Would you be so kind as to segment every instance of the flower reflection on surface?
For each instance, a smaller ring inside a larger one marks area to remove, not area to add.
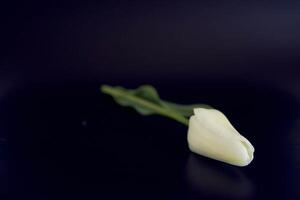
[[[192,191],[195,195],[207,198],[214,198],[216,197],[228,199],[254,199],[254,189],[253,185],[249,179],[244,175],[242,171],[236,167],[224,165],[216,165],[207,160],[203,160],[196,155],[190,154],[187,164],[186,169],[186,178],[189,186]]]

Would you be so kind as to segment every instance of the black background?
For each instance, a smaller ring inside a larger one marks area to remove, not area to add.
[[[157,1],[146,2],[132,1],[83,2],[73,1],[12,1],[0,4],[1,27],[0,82],[0,181],[0,193],[2,198],[27,199],[299,199],[300,171],[300,120],[299,110],[300,86],[299,74],[300,27],[300,3],[291,1],[171,1],[167,2]],[[186,138],[187,127],[159,116],[140,117],[134,110],[117,106],[110,97],[100,93],[99,88],[101,84],[120,85],[133,88],[145,83],[154,85],[164,99],[182,103],[207,103],[223,111],[241,133],[255,145],[255,159],[248,167],[240,168],[221,163],[190,153],[187,147]]]

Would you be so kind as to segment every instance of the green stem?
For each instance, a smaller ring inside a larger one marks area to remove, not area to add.
[[[123,96],[121,97],[126,98],[129,100],[136,103],[137,104],[148,108],[153,110],[157,113],[161,115],[175,120],[183,124],[188,126],[188,119],[181,115],[180,115],[173,111],[167,108],[162,107],[145,100],[132,95],[121,91],[120,90],[116,90],[110,86],[104,85],[101,87],[101,91],[112,96]]]

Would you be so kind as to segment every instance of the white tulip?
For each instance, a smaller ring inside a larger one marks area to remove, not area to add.
[[[223,113],[219,111],[214,109],[196,108],[194,111],[194,115],[190,117],[189,123],[188,136],[188,142],[190,150],[195,153],[217,160],[234,165],[239,166],[245,166],[249,164],[253,159],[254,148],[248,140],[244,137],[234,128],[226,117]]]

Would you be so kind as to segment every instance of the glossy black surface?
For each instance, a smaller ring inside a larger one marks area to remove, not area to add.
[[[104,2],[26,2],[9,2],[1,7],[2,33],[0,88],[0,196],[16,199],[230,199],[300,199],[300,116],[299,112],[300,94],[299,68],[300,33],[298,22],[300,18],[297,2],[221,2],[213,1],[164,3],[160,2],[145,3],[116,1]],[[164,99],[182,103],[208,103],[224,112],[239,131],[255,145],[255,159],[248,167],[240,168],[225,164],[192,154],[188,149],[186,139],[187,127],[159,116],[142,117],[133,110],[117,106],[111,98],[100,93],[99,88],[101,84],[121,85],[134,88],[143,83],[153,84]]]

